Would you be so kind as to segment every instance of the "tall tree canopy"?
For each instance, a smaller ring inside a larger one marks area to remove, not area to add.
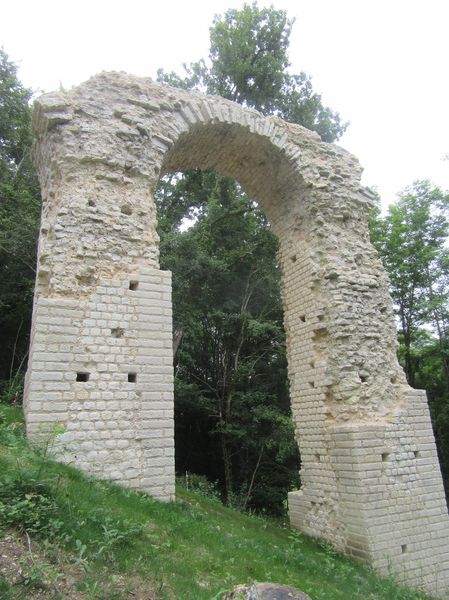
[[[210,31],[210,42],[209,61],[202,60],[184,66],[185,72],[183,77],[173,73],[165,74],[161,68],[157,73],[160,81],[184,88],[196,87],[208,93],[218,95],[256,109],[266,115],[273,114],[291,122],[300,124],[319,133],[323,140],[329,142],[336,141],[345,131],[347,124],[342,122],[338,113],[323,105],[321,98],[313,89],[310,77],[304,73],[290,74],[288,52],[293,21],[288,19],[286,11],[269,8],[258,8],[257,3],[243,5],[243,9],[230,9],[221,16],[216,16]]]
[[[449,312],[449,281],[448,277],[449,255],[446,242],[449,232],[448,210],[449,206],[449,195],[427,181],[418,181],[401,193],[397,203],[390,206],[385,217],[381,217],[379,213],[373,216],[371,231],[373,242],[380,254],[390,277],[391,291],[398,315],[406,375],[410,384],[415,385],[418,368],[413,355],[413,345],[422,327],[433,330],[437,336],[442,346],[442,359],[449,380],[449,364],[443,347],[445,346]]]
[[[416,182],[400,194],[397,203],[390,206],[385,216],[381,217],[379,209],[374,210],[371,223],[371,237],[390,276],[391,290],[397,313],[399,328],[399,356],[411,386],[427,390],[446,491],[449,492],[449,250],[447,246],[449,231],[449,194],[425,180]]]
[[[29,103],[31,96],[31,91],[23,87],[18,78],[16,66],[9,59],[4,51],[0,49],[0,342],[3,350],[0,359],[0,386],[10,398],[14,397],[21,378],[20,374],[25,364],[28,345],[35,271],[37,237],[40,208],[40,199],[37,181],[33,171],[30,158],[31,140],[31,119]]]
[[[14,172],[24,157],[29,151],[31,139],[29,101],[31,97],[31,92],[22,86],[17,76],[17,68],[9,59],[4,50],[0,48],[0,156],[2,171],[2,178],[9,175],[9,171]]]
[[[179,350],[176,359],[175,397],[176,431],[176,459],[178,471],[192,470],[219,480],[225,501],[260,509],[280,511],[287,491],[298,484],[298,457],[289,404],[279,271],[275,258],[277,242],[265,218],[234,181],[211,172],[190,171],[162,181],[156,196],[159,209],[162,265],[174,272],[174,318]],[[310,78],[304,74],[292,75],[289,71],[288,47],[292,24],[285,11],[259,7],[254,2],[216,17],[210,30],[210,58],[185,66],[184,76],[159,71],[159,81],[185,88],[198,88],[211,94],[217,94],[267,114],[274,114],[317,131],[325,141],[335,141],[345,129],[337,113],[322,105],[320,96],[313,91]],[[193,218],[194,223],[188,231],[179,232],[185,217]]]
[[[202,173],[203,187],[209,185],[207,205],[195,224],[183,234],[164,235],[161,246],[163,265],[173,271],[174,328],[183,336],[176,358],[175,373],[176,460],[178,472],[192,471],[220,481],[224,499],[234,505],[280,511],[286,493],[293,484],[298,484],[297,452],[290,415],[281,302],[279,295],[279,274],[275,261],[276,241],[267,226],[264,217],[231,179],[217,178],[214,172]]]

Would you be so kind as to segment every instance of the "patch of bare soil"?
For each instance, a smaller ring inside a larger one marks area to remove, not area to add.
[[[0,537],[0,600],[7,600],[157,600],[158,597],[146,582],[135,576],[130,577],[108,573],[90,573],[85,563],[73,559],[54,546],[39,544],[26,535],[21,536],[14,532],[9,532]]]
[[[48,600],[58,598],[64,598],[64,600],[77,600],[86,597],[76,589],[75,584],[85,576],[81,566],[64,562],[53,549],[48,555],[43,548],[38,546],[27,536],[22,537],[14,533],[7,533],[0,541],[0,575],[3,579],[6,598],[28,598],[38,600]]]

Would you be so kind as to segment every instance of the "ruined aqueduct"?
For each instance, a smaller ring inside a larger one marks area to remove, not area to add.
[[[154,191],[162,174],[192,168],[212,168],[234,178],[259,203],[279,240],[292,408],[302,460],[302,489],[289,495],[290,522],[306,533],[326,539],[343,551],[367,561],[384,573],[390,568],[409,584],[440,594],[449,586],[449,522],[425,393],[409,388],[396,358],[396,329],[386,275],[369,241],[367,221],[371,201],[359,185],[361,169],[356,159],[338,146],[324,143],[310,131],[219,98],[171,88],[125,74],[104,73],[67,93],[46,94],[36,102],[34,117],[34,161],[40,178],[43,202],[31,346],[25,393],[27,432],[33,441],[52,435],[59,460],[74,463],[87,472],[148,493],[162,501],[174,498],[174,459],[171,273],[159,270]]]

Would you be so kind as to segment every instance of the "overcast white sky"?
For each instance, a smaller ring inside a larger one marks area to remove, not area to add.
[[[365,170],[363,182],[378,187],[385,205],[393,201],[397,192],[417,178],[429,178],[445,189],[449,189],[449,160],[443,160],[449,153],[449,38],[449,0],[275,0],[271,3],[260,0],[259,6],[273,5],[287,10],[289,16],[296,19],[291,38],[290,55],[293,72],[304,71],[312,76],[315,90],[321,93],[324,101],[351,123],[340,144],[357,155]],[[214,15],[243,5],[242,0],[210,0],[206,2],[194,0],[17,0],[9,2],[2,1],[0,15],[0,44],[20,67],[19,74],[24,84],[37,90],[50,91],[62,85],[67,88],[82,82],[100,70],[122,70],[135,74],[155,77],[157,68],[180,71],[182,63],[208,56],[209,30]]]

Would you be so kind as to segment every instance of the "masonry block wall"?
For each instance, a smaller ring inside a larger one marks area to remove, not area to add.
[[[32,336],[25,394],[27,432],[32,442],[49,444],[59,460],[75,464],[90,473],[148,493],[164,501],[174,498],[173,388],[170,274],[159,270],[157,224],[153,194],[161,174],[192,168],[211,168],[235,178],[261,206],[279,240],[292,408],[302,460],[300,491],[289,494],[291,524],[386,572],[393,570],[404,582],[441,595],[449,588],[449,522],[425,393],[410,389],[396,358],[396,330],[387,277],[369,240],[367,221],[372,199],[359,185],[361,169],[354,157],[337,146],[323,143],[315,133],[219,98],[171,88],[121,73],[102,73],[68,93],[46,94],[36,102],[34,159],[42,187],[43,206]]]
[[[173,464],[174,454],[171,300],[171,273],[150,269],[101,281],[88,299],[38,298],[35,306],[30,359],[34,368],[28,372],[26,385],[27,434],[34,439],[41,439],[63,461],[77,466],[89,473],[149,493],[162,501],[174,498]]]

